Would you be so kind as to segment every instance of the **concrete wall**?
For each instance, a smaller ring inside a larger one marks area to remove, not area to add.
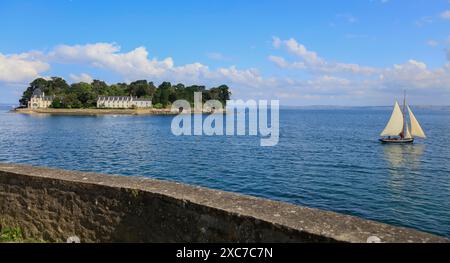
[[[82,242],[366,242],[370,236],[377,236],[383,242],[448,242],[447,239],[409,229],[396,227],[340,214],[231,193],[176,183],[145,178],[107,175],[59,170],[11,164],[0,164],[0,223],[7,225],[19,225],[28,237],[39,238],[49,241],[66,241],[69,236],[78,236]]]

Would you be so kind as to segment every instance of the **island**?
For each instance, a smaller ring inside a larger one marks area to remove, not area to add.
[[[193,105],[195,92],[201,92],[203,102],[210,100],[219,100],[224,106],[231,95],[230,88],[226,85],[222,85],[208,89],[202,85],[193,85],[187,86],[181,83],[174,85],[166,81],[157,86],[153,82],[145,80],[139,80],[129,83],[118,83],[109,85],[104,81],[94,79],[91,83],[81,82],[69,84],[61,77],[53,77],[49,79],[38,78],[31,82],[23,94],[19,102],[20,106],[13,111],[23,113],[66,114],[79,115],[117,114],[136,115],[169,114],[174,114],[170,109],[173,102],[182,99],[187,101]]]

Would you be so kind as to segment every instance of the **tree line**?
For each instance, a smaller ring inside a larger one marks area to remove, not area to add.
[[[131,96],[141,98],[147,98],[152,100],[152,103],[155,108],[163,108],[168,106],[176,100],[183,99],[189,101],[192,105],[194,101],[194,92],[202,92],[203,101],[212,100],[219,100],[225,105],[226,101],[230,99],[231,93],[229,87],[224,85],[207,89],[205,86],[197,85],[186,86],[180,83],[173,86],[170,82],[164,82],[157,86],[152,82],[145,80],[139,80],[129,83],[118,83],[110,85],[103,81],[99,80],[94,80],[90,83],[81,82],[75,83],[69,85],[63,78],[57,77],[53,77],[50,79],[38,78],[31,82],[27,88],[23,93],[22,97],[19,101],[21,105],[26,106],[31,98],[35,90],[39,89],[48,96],[55,96],[51,107],[56,108],[95,108],[98,96]]]

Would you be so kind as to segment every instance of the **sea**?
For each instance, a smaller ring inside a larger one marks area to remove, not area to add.
[[[369,107],[285,108],[280,110],[280,141],[275,147],[261,147],[259,136],[174,136],[171,131],[172,116],[86,116],[28,115],[9,112],[10,106],[1,106],[0,111],[0,162],[25,164],[74,170],[133,176],[141,176],[196,185],[276,200],[304,206],[328,210],[450,237],[450,107],[411,107],[428,136],[425,140],[419,139],[412,145],[384,145],[379,143],[379,134],[386,124],[392,111],[391,107]]]

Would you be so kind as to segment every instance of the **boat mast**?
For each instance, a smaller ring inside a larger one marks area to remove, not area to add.
[[[403,111],[403,127],[402,131],[400,135],[402,139],[405,137],[406,117],[406,90],[404,90],[404,94]]]

